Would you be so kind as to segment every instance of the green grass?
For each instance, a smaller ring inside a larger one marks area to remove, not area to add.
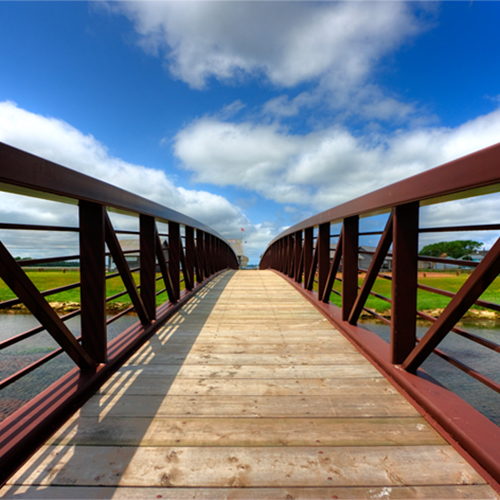
[[[78,270],[68,270],[64,273],[60,270],[45,270],[41,272],[33,270],[34,271],[27,271],[27,275],[40,291],[57,288],[74,283],[79,282],[80,276]],[[50,302],[80,302],[80,289],[77,288],[45,297]],[[106,296],[114,295],[125,290],[125,287],[120,277],[115,277],[107,280],[106,285]],[[0,301],[3,301],[16,298],[16,296],[4,282],[0,279]],[[110,302],[113,302],[127,305],[131,305],[131,300],[127,294]],[[156,300],[158,306],[163,303],[168,299],[166,292],[159,295]],[[158,291],[164,288],[163,280],[156,281],[156,290]],[[133,273],[134,280],[138,285],[140,278],[139,273]],[[182,281],[181,289],[185,288]],[[157,278],[161,275],[157,273]]]
[[[56,288],[79,281],[79,270],[68,270],[64,273],[60,270],[45,270],[41,272],[33,270],[26,272],[30,278],[40,291]],[[419,277],[419,283],[449,291],[457,292],[468,278],[468,274],[461,274],[457,276],[436,272],[427,272],[425,277]],[[446,297],[425,291],[419,290],[417,304],[418,310],[427,310],[445,308],[451,299]],[[80,289],[75,289],[52,295],[46,298],[51,302],[80,302]],[[483,294],[481,298],[489,302],[500,303],[500,278],[497,278]],[[107,297],[126,290],[120,277],[116,277],[107,280]],[[391,299],[391,280],[377,279],[372,290]],[[390,310],[390,304],[380,299],[370,296],[367,302],[366,306],[380,313]],[[15,294],[0,279],[0,302],[15,298]],[[127,294],[112,301],[130,306],[131,302]],[[157,305],[161,304],[167,300],[167,294],[163,293],[157,297]],[[335,304],[340,305],[341,301],[340,297],[332,293],[330,300]],[[165,287],[162,279],[156,282],[157,292]],[[341,283],[336,280],[334,289],[341,291]],[[137,284],[139,283],[139,273],[133,273],[134,278]],[[363,276],[359,276],[358,285],[362,284]],[[481,309],[475,305],[473,309]],[[183,281],[180,289],[184,288]]]
[[[457,293],[469,276],[466,274],[461,274],[457,276],[442,276],[441,273],[426,273],[427,277],[418,277],[418,283],[432,287]],[[450,298],[422,290],[418,290],[417,297],[417,310],[428,310],[445,308],[452,298]],[[500,303],[500,278],[497,278],[481,296],[481,299],[487,301],[495,303]],[[365,306],[379,313],[382,313],[390,310],[391,304],[370,295]],[[371,290],[391,299],[391,281],[378,278]],[[332,293],[330,297],[331,302],[340,306],[341,302],[341,297]],[[336,280],[334,289],[341,292],[341,283]],[[360,276],[358,283],[361,287],[363,280],[363,276]],[[485,309],[474,305],[472,309],[480,310]]]

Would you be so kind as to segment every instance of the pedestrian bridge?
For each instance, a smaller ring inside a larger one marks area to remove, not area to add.
[[[494,423],[428,375],[420,366],[429,351],[443,356],[495,392],[496,382],[435,347],[436,337],[455,333],[497,353],[500,347],[450,323],[464,309],[477,302],[483,307],[499,308],[478,298],[499,273],[499,249],[494,246],[481,264],[471,263],[473,273],[421,340],[415,337],[417,253],[409,245],[418,233],[418,202],[387,199],[385,205],[393,207],[368,268],[359,270],[357,237],[362,234],[349,205],[288,230],[268,246],[259,271],[236,270],[236,258],[222,238],[200,224],[130,195],[125,207],[130,211],[140,205],[140,269],[128,268],[105,207],[124,208],[124,193],[78,174],[2,145],[0,166],[16,165],[11,173],[5,167],[2,180],[24,194],[36,186],[44,195],[74,197],[79,188],[80,238],[81,338],[76,338],[44,298],[51,294],[37,289],[3,244],[0,249],[0,275],[77,366],[0,423],[1,496],[8,498],[141,498],[202,499],[459,498],[499,498],[500,431]],[[140,320],[113,340],[106,340],[106,273],[103,262],[111,254]],[[392,279],[391,341],[387,343],[357,321],[377,275]],[[482,188],[495,185],[484,178],[500,158],[498,146],[452,164],[455,175],[472,163],[486,164],[485,172],[477,171]],[[168,220],[168,259],[161,249],[156,221]],[[0,382],[5,388],[43,365],[43,357],[36,366],[23,369]],[[442,187],[431,186],[439,192],[423,192],[422,200],[447,198]],[[0,344],[2,349],[31,337],[36,333],[26,332]],[[381,273],[380,266],[389,251],[393,258],[392,274]],[[42,181],[51,171],[63,174],[60,186]],[[358,200],[357,213],[375,212],[368,199]],[[343,297],[339,308],[329,301],[335,291]],[[344,223],[338,236],[330,232],[339,218]],[[391,192],[403,198],[405,182]],[[156,308],[155,298],[164,293],[167,301]],[[14,231],[22,228],[5,222],[1,228]],[[140,272],[140,287],[135,284],[133,273]],[[461,185],[463,194],[476,185]],[[31,230],[55,231],[50,226]],[[87,183],[74,188],[76,179]],[[365,276],[358,286],[358,272]],[[160,280],[166,288],[156,290]],[[336,237],[335,252],[330,242]]]

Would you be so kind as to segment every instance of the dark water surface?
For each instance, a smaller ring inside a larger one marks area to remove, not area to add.
[[[75,367],[75,364],[67,354],[63,353],[0,391],[0,421],[48,387],[66,373]],[[59,347],[50,335],[44,331],[7,348],[0,351],[0,381],[40,359]],[[0,342],[30,329],[37,327],[40,323],[30,314],[0,314]],[[108,341],[114,338],[127,328],[138,321],[137,315],[126,315],[108,326]],[[80,317],[76,317],[64,322],[76,337],[80,336]]]
[[[500,426],[500,395],[436,355],[432,354],[423,364],[422,368],[439,382],[463,399],[495,423]],[[450,332],[438,347],[447,354],[477,371],[495,382],[500,383],[500,354]],[[500,320],[470,320],[466,319],[456,325],[469,332],[494,342],[500,345]],[[364,327],[372,331],[386,341],[390,340],[390,326],[373,321],[366,320],[362,322]],[[417,336],[422,338],[430,326],[423,323],[417,327]]]
[[[439,382],[458,395],[498,425],[500,425],[500,395],[433,354],[425,362],[422,367]],[[0,421],[42,391],[75,366],[67,354],[62,354],[0,392]],[[439,346],[443,351],[500,384],[500,359],[499,354],[450,332]],[[58,345],[47,332],[42,332],[0,352],[0,380],[27,366],[56,349]],[[39,325],[36,319],[28,314],[0,314],[0,341]],[[459,324],[463,329],[500,344],[500,320],[464,320]],[[108,326],[108,340],[115,337],[128,327],[137,322],[137,315],[126,315]],[[363,326],[388,341],[390,337],[390,326],[365,319]],[[65,322],[75,336],[80,336],[80,317]],[[417,336],[422,337],[429,328],[423,324],[417,327]]]

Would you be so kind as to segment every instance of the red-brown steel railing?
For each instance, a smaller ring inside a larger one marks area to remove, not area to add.
[[[399,386],[430,419],[485,473],[498,489],[500,482],[500,428],[438,384],[431,381],[421,368],[422,363],[433,353],[494,391],[500,393],[499,383],[437,347],[450,331],[495,353],[500,352],[500,345],[455,325],[473,305],[500,312],[500,305],[479,298],[500,272],[500,237],[481,262],[420,256],[418,250],[420,233],[500,230],[500,223],[419,228],[419,212],[421,207],[500,191],[500,144],[498,144],[381,189],[333,208],[308,219],[284,231],[269,244],[260,262],[260,269],[275,269],[291,282],[333,321],[395,384]],[[431,287],[418,283],[418,261],[428,261],[468,267],[472,272],[459,291],[455,293]],[[417,293],[418,289],[452,298],[437,319],[417,309]],[[363,310],[391,326],[390,342],[385,342],[357,323]],[[384,231],[359,232],[359,218],[389,214]],[[365,306],[370,294],[391,304],[390,320]],[[371,290],[378,278],[392,281],[391,297],[386,297]],[[374,252],[359,249],[359,237],[379,235],[378,246]],[[417,317],[428,321],[432,324],[422,338],[417,338]],[[359,267],[359,254],[371,255],[371,261],[367,270]],[[382,265],[387,257],[392,258],[392,273],[381,273]],[[341,296],[341,306],[337,307],[330,302],[331,295]],[[342,223],[342,230],[337,234],[331,234],[331,225]],[[334,289],[335,281],[340,283],[341,291]],[[363,276],[362,285],[358,286],[358,276]]]
[[[60,347],[0,381],[0,390],[12,384],[62,353],[68,354],[74,363],[75,368],[23,406],[0,422],[0,485],[32,453],[54,426],[82,401],[174,312],[200,288],[224,269],[238,269],[237,257],[228,242],[213,229],[185,215],[141,197],[69,169],[0,143],[0,190],[69,204],[78,205],[79,227],[68,227],[0,222],[0,229],[6,231],[33,231],[77,233],[79,238],[79,254],[17,261],[0,240],[0,277],[14,293],[16,298],[0,302],[0,309],[9,308],[17,304],[24,304],[41,326],[0,341],[0,351],[47,330]],[[25,271],[29,267],[79,260],[80,281],[41,292]],[[81,308],[59,317],[46,299],[52,295],[79,288]],[[113,340],[107,341],[107,325],[134,310],[140,320]],[[139,231],[115,230],[107,211],[114,211],[139,218]],[[107,303],[125,295],[129,296],[132,306],[107,319]],[[139,241],[137,249],[123,251],[117,234],[136,235]],[[106,281],[118,276],[123,280],[124,291],[106,297]],[[81,316],[81,336],[76,338],[64,322],[77,316]],[[127,254],[139,255],[139,266],[131,269],[126,259]],[[117,272],[106,272],[106,258],[113,258]],[[159,233],[156,222],[168,224],[168,232]],[[166,294],[166,300],[157,308],[157,296]],[[157,291],[157,281],[163,281],[164,287]],[[139,273],[139,285],[133,278]],[[163,244],[160,237],[167,238]]]

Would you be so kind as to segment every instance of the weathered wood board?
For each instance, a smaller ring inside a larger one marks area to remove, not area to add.
[[[5,498],[96,498],[230,499],[433,498],[499,498],[486,483],[382,376],[308,301],[271,271],[228,272],[202,290],[99,389],[97,393],[26,463],[0,492]]]

